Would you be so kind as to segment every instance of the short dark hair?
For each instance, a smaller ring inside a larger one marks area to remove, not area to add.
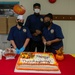
[[[35,6],[41,7],[42,6],[38,3],[36,3],[33,5],[33,9]]]
[[[48,18],[53,19],[53,17],[52,13],[49,13],[45,15],[44,18],[46,17],[50,17]]]

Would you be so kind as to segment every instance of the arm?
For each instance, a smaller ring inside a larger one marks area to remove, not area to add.
[[[28,44],[30,40],[31,39],[27,38],[23,46],[25,49]]]
[[[57,38],[53,40],[50,42],[53,43],[61,41],[62,39]]]
[[[12,28],[11,27],[7,40],[10,41],[11,44],[16,51],[17,54],[19,54],[19,50],[16,45],[14,41],[13,32],[14,32]]]
[[[44,36],[42,36],[42,40],[45,45],[46,45],[46,38],[45,40]]]
[[[37,36],[38,35],[34,34],[35,32],[36,31],[30,28],[31,23],[31,19],[30,16],[28,16],[25,23],[25,27],[28,27],[32,35],[33,34]]]
[[[13,32],[14,34],[14,30],[15,29],[11,28],[9,33],[8,36],[7,40],[10,41],[10,42],[14,49],[18,48],[17,47],[14,41]]]
[[[30,22],[29,16],[28,16],[25,23],[25,26],[29,28]]]
[[[41,35],[44,27],[43,17],[40,19],[42,19],[41,30],[40,29],[36,29],[36,31],[35,31],[37,35]]]
[[[16,53],[19,54],[19,50],[16,45],[14,41],[12,40],[10,40],[10,42],[15,50],[16,50]]]
[[[39,35],[43,33],[39,30],[36,30],[36,34]]]
[[[12,43],[13,48],[15,48],[16,50],[17,47],[14,41],[12,40],[10,40],[11,45]]]
[[[27,38],[23,46],[23,47],[20,48],[19,54],[24,51],[30,40],[31,39]]]
[[[51,45],[53,43],[59,42],[60,41],[64,38],[61,27],[60,26],[56,26],[55,33],[55,35],[56,39],[52,40],[47,42],[47,45]]]
[[[56,39],[49,41],[47,41],[47,45],[52,45],[50,44],[55,43],[61,41],[63,39],[56,38]]]
[[[43,33],[39,30],[36,30],[33,34],[33,36],[37,36]]]
[[[30,40],[30,38],[32,38],[31,34],[28,28],[26,27],[27,32],[26,35],[26,39],[24,43],[23,47],[26,48]]]

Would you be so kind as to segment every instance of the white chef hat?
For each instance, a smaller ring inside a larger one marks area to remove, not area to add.
[[[17,19],[23,20],[24,18],[24,16],[23,15],[19,15],[18,14]]]

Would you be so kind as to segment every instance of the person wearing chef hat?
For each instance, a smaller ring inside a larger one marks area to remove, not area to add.
[[[23,15],[19,15],[17,16],[16,25],[11,28],[9,33],[8,36],[7,40],[10,41],[12,48],[14,48],[15,49],[17,54],[19,54],[25,50],[26,50],[26,48],[29,42],[31,37],[32,37],[28,28],[23,26],[24,22],[24,16]]]

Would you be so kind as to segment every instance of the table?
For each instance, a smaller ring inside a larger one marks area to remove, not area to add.
[[[75,56],[75,54],[69,54],[72,55],[74,58]]]
[[[9,60],[5,60],[5,57],[2,58],[2,60],[0,60],[0,75],[48,75],[46,74],[32,73],[15,73],[14,71],[15,65],[17,61],[19,55],[17,55],[15,59]],[[65,56],[65,59],[62,61],[57,61],[59,65],[60,71],[61,69],[61,74],[59,74],[60,75],[75,75],[75,57],[70,56],[72,55],[67,54],[63,55]],[[50,75],[58,75],[58,74],[47,74]]]

